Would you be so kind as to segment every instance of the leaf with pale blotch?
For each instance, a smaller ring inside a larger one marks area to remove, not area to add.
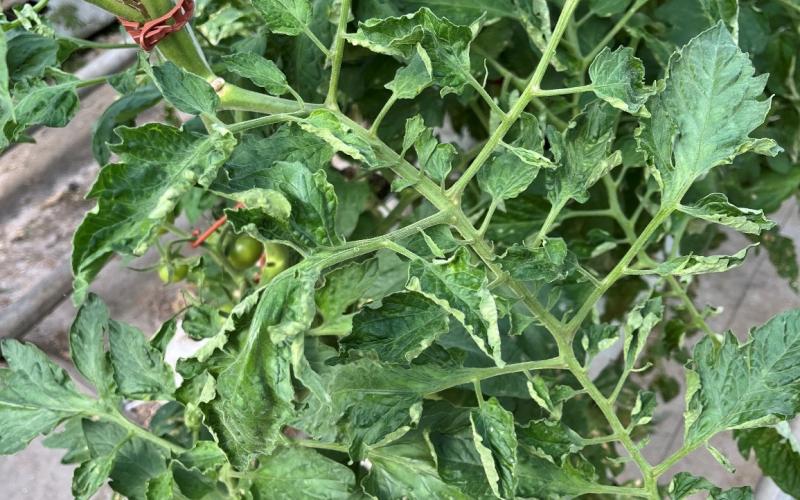
[[[526,498],[552,498],[575,497],[596,492],[597,482],[597,474],[592,464],[579,454],[571,455],[559,466],[546,459],[526,451],[524,439],[520,434],[520,446],[518,474],[519,478],[519,485],[516,496]]]
[[[645,73],[643,64],[634,54],[634,50],[629,47],[620,47],[613,51],[606,47],[596,56],[589,68],[592,90],[599,97],[615,107],[632,114],[648,116],[648,112],[644,105],[653,89],[646,88],[643,82]]]
[[[251,81],[271,94],[278,96],[285,94],[289,91],[289,86],[284,74],[273,61],[251,52],[242,52],[224,56],[222,59],[227,70]]]
[[[619,111],[603,101],[597,100],[586,106],[581,114],[574,118],[567,129],[560,133],[552,129],[548,129],[548,136],[555,161],[560,167],[547,171],[547,198],[555,205],[566,203],[571,198],[581,203],[588,200],[588,189],[608,172],[622,161],[621,153],[617,151],[611,152],[615,131],[615,126]]]
[[[583,447],[583,441],[579,435],[563,423],[546,420],[534,420],[525,425],[517,428],[520,449],[525,450],[526,453],[542,458],[556,465],[561,466],[569,455],[578,453]]]
[[[416,48],[419,44],[429,56],[434,82],[440,86],[442,96],[451,93],[461,93],[471,80],[469,50],[470,44],[475,34],[471,27],[455,25],[447,19],[438,17],[429,8],[424,7],[414,13],[403,16],[380,19],[372,19],[359,23],[358,31],[347,36],[348,42],[365,47],[372,51],[395,56],[406,62],[410,62],[417,53]]]
[[[85,302],[78,311],[77,315],[70,328],[69,335],[70,357],[78,370],[97,390],[100,395],[104,397],[112,395],[114,391],[114,383],[111,366],[105,351],[105,336],[109,327],[110,318],[108,310],[103,302],[95,294],[90,294]]]
[[[517,437],[515,431],[513,414],[503,408],[494,397],[484,402],[476,409],[472,410],[470,415],[474,444],[479,454],[486,475],[495,494],[501,498],[510,498],[514,497],[518,480],[516,473],[517,463]]]
[[[433,129],[427,128],[421,132],[414,143],[414,147],[417,154],[417,162],[420,170],[425,174],[436,182],[442,184],[452,168],[452,163],[455,158],[457,153],[455,147],[451,144],[443,143],[439,143],[433,133]]]
[[[193,115],[208,114],[213,114],[219,105],[220,100],[214,89],[207,81],[200,77],[184,70],[173,63],[168,61],[161,65],[152,67],[153,80],[166,100],[179,110]]]
[[[633,427],[647,424],[652,421],[657,402],[655,393],[650,391],[642,391],[637,394],[637,398],[631,411],[630,417],[630,426]]]
[[[723,25],[719,23],[696,37],[670,58],[667,79],[661,84],[662,90],[649,98],[647,105],[652,117],[642,119],[638,135],[639,147],[647,154],[662,190],[663,203],[678,203],[691,184],[716,166],[730,163],[736,156],[751,150],[761,154],[774,155],[780,150],[773,140],[767,139],[753,139],[747,136],[762,124],[770,107],[770,99],[760,100],[768,75],[754,76],[755,70],[747,55],[741,51]]]
[[[753,451],[761,471],[778,485],[783,492],[795,498],[800,497],[800,477],[797,473],[800,468],[800,443],[787,422],[782,422],[772,427],[738,430],[734,432],[739,450],[743,457],[749,458]]]
[[[637,359],[643,350],[646,344],[649,335],[653,329],[661,320],[663,316],[664,308],[662,300],[659,296],[645,300],[636,305],[628,315],[624,329],[624,340],[623,355],[626,369],[629,370],[633,369]]]
[[[263,17],[265,19],[267,28],[274,33],[289,35],[297,35],[309,29],[308,25],[310,21],[311,11],[311,6],[309,0],[252,0],[253,5]]]
[[[578,264],[574,255],[570,253],[564,240],[560,238],[553,238],[544,241],[542,245],[532,249],[519,244],[512,245],[499,259],[501,265],[515,280],[549,283],[563,279],[576,269]]]
[[[232,210],[225,210],[229,221],[238,232],[243,230],[264,241],[282,241],[299,247],[312,249],[321,246],[333,246],[342,242],[335,230],[335,221],[338,202],[332,185],[327,182],[325,171],[319,170],[313,173],[302,164],[278,162],[271,168],[265,171],[260,183],[265,193],[271,191],[280,195],[270,198],[274,202],[264,208]]]
[[[800,408],[800,317],[800,311],[796,310],[778,315],[763,325],[751,331],[748,342],[742,344],[729,332],[720,344],[709,337],[705,338],[694,348],[692,361],[687,369],[686,420],[685,442],[689,446],[704,443],[715,434],[724,430],[759,427],[792,418]]]
[[[425,89],[432,84],[432,71],[431,61],[425,50],[419,44],[416,49],[416,54],[413,55],[407,65],[399,69],[396,73],[392,81],[388,82],[384,87],[391,91],[396,99],[413,99]]]
[[[389,363],[407,364],[416,358],[438,338],[449,331],[449,315],[436,303],[415,292],[402,292],[390,295],[382,299],[379,307],[375,308],[366,307],[353,317],[353,328],[352,333],[340,341],[341,348],[346,351],[374,351],[380,360]]]
[[[723,491],[722,489],[716,486],[706,479],[691,474],[687,472],[679,472],[672,479],[668,487],[668,492],[670,500],[681,500],[701,492],[707,492],[709,500],[753,500],[752,492],[749,487],[741,487]]]
[[[728,202],[728,197],[720,193],[714,193],[706,196],[691,206],[680,205],[679,210],[691,216],[730,227],[748,234],[759,234],[774,227],[775,223],[767,218],[762,210],[738,207]]]
[[[207,187],[217,175],[217,170],[227,158],[236,143],[234,137],[228,133],[214,130],[208,135],[201,135],[156,123],[136,128],[120,128],[117,132],[122,142],[111,147],[112,151],[120,157],[120,163],[105,166],[87,196],[98,200],[97,206],[85,217],[74,236],[73,243],[72,266],[75,277],[75,299],[80,303],[88,285],[113,253],[141,255],[158,236],[158,229],[171,213],[181,197],[196,185]]]
[[[751,245],[730,256],[722,255],[708,256],[688,255],[671,258],[664,262],[658,264],[655,268],[649,269],[627,269],[625,274],[637,275],[684,276],[699,274],[710,273],[724,272],[730,269],[737,267],[743,263],[747,255],[748,250],[758,245]]]
[[[431,263],[415,260],[410,264],[408,289],[421,293],[443,307],[460,322],[481,350],[493,359],[498,366],[503,366],[498,325],[498,313],[495,299],[488,287],[488,279],[484,269],[471,264],[468,251],[462,248],[458,250],[450,260]]]

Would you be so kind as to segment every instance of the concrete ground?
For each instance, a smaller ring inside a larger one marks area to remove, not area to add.
[[[18,181],[21,169],[32,169],[41,172],[32,183],[18,185],[25,193],[14,206],[3,209],[10,216],[0,221],[0,274],[4,280],[0,287],[0,311],[11,304],[50,269],[68,258],[71,235],[86,209],[92,205],[81,198],[100,168],[87,155],[91,125],[114,96],[112,91],[105,89],[93,93],[76,121],[66,129],[37,131],[35,135],[40,144],[47,144],[48,148],[27,144],[17,146],[0,158],[0,199],[4,195],[2,187]],[[800,297],[776,274],[765,253],[750,256],[744,266],[723,274],[704,276],[698,286],[696,303],[701,309],[706,303],[724,307],[722,313],[709,321],[716,331],[731,329],[742,339],[753,326],[760,325],[779,311],[800,307]],[[133,272],[117,259],[103,271],[94,288],[108,303],[114,317],[134,324],[150,333],[182,305],[176,288],[165,287],[150,273]],[[72,468],[59,463],[61,452],[44,448],[37,439],[23,452],[10,457],[0,457],[0,498],[8,500],[69,499]],[[729,435],[714,439],[714,445],[730,458],[738,471],[730,475],[705,451],[697,451],[678,464],[672,472],[685,470],[704,474],[720,486],[753,485],[759,483],[760,473],[753,460],[746,460],[740,456]],[[680,446],[682,434],[683,397],[678,397],[659,408],[660,422],[643,454],[653,462],[658,462]],[[43,347],[49,354],[65,360],[67,356],[66,333],[75,311],[66,300],[29,334],[27,339]],[[772,217],[781,224],[785,235],[800,242],[800,214],[793,199]],[[732,235],[719,253],[734,253],[748,243],[742,236]],[[761,487],[758,497],[765,500],[777,498],[767,487]],[[60,165],[55,173],[44,168],[45,163],[56,161]],[[681,366],[672,366],[677,379],[683,380]],[[103,490],[97,497],[110,497],[108,490]],[[158,119],[157,112],[149,118]]]

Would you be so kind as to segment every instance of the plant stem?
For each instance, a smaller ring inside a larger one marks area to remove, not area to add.
[[[612,40],[616,35],[627,23],[634,14],[649,1],[647,0],[637,0],[603,38],[585,57],[583,60],[583,66],[588,67],[595,58]]]
[[[140,47],[136,44],[126,43],[110,43],[93,41],[67,36],[58,36],[58,40],[63,40],[75,44],[81,48],[94,49],[137,49]]]
[[[716,334],[710,327],[697,309],[693,302],[678,281],[674,276],[667,276],[666,280],[672,289],[679,297],[687,309],[693,321],[694,326],[698,327],[704,331],[705,333],[713,338]]]
[[[321,105],[309,103],[300,104],[296,101],[268,95],[244,89],[232,84],[226,83],[218,93],[220,100],[220,107],[224,110],[238,110],[249,111],[268,114],[285,114],[297,112],[308,111],[321,108]]]
[[[557,22],[552,36],[530,80],[517,101],[487,141],[485,146],[462,175],[447,192],[448,197],[455,200],[459,199],[466,186],[482,167],[488,159],[496,147],[530,102],[536,92],[540,90],[539,86],[549,66],[549,62],[555,54],[557,46],[563,35],[567,25],[580,0],[566,0]]]
[[[326,58],[330,58],[331,54],[329,48],[325,46],[313,32],[306,26],[304,29],[304,33],[312,42],[326,57]]]
[[[493,198],[488,208],[484,218],[483,222],[478,230],[481,237],[484,237],[487,231],[497,207],[497,201]]]
[[[338,24],[334,44],[331,74],[327,96],[325,102],[326,106],[334,110],[338,110],[337,94],[345,43],[345,38],[348,20],[350,15],[350,10],[351,0],[341,0]]]
[[[326,450],[335,451],[344,453],[348,453],[348,447],[340,444],[334,443],[327,443],[316,441],[304,439],[291,439],[288,441],[292,444],[303,447]]]
[[[567,95],[572,94],[577,94],[586,92],[590,92],[594,90],[594,86],[590,84],[588,85],[584,85],[572,87],[568,87],[560,89],[538,90],[533,95],[538,97],[549,96]]]
[[[146,19],[144,14],[138,10],[121,2],[114,0],[85,0],[88,2],[118,17],[131,21],[144,22]]]
[[[194,74],[210,81],[216,78],[207,61],[195,37],[191,27],[188,23],[180,30],[169,35],[158,43],[157,50],[168,60],[180,67]],[[151,19],[159,17],[174,7],[172,0],[140,0]]]
[[[134,423],[129,420],[118,411],[101,414],[100,417],[111,421],[121,426],[127,430],[132,434],[138,437],[151,442],[161,447],[166,449],[175,454],[180,454],[188,451],[182,447],[153,434],[147,430]]]
[[[468,80],[470,84],[488,105],[492,111],[500,117],[505,117],[506,113],[498,106],[494,99],[490,96],[481,83],[476,80],[471,74],[467,74]]]
[[[225,127],[232,133],[238,133],[272,124],[281,123],[291,121],[295,121],[303,115],[300,113],[295,113],[291,114],[285,113],[283,114],[279,114],[269,115],[249,120],[239,122],[228,125]]]
[[[396,103],[397,99],[396,94],[393,93],[387,101],[379,112],[371,126],[368,132],[373,135],[376,135],[381,123],[392,107]]]
[[[548,214],[539,231],[530,246],[534,249],[538,247],[547,235],[558,216],[566,204],[568,200],[564,199],[565,200],[558,200],[558,202],[552,205]]]

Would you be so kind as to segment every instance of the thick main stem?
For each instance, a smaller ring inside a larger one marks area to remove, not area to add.
[[[345,38],[348,20],[350,13],[351,0],[341,0],[339,16],[333,51],[332,67],[327,96],[325,102],[326,106],[332,109],[338,109],[337,94],[345,44],[346,42]]]

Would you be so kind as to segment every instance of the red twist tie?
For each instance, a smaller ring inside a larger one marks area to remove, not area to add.
[[[155,19],[143,23],[118,18],[120,23],[136,43],[144,50],[149,52],[164,38],[171,33],[181,30],[187,22],[191,19],[194,8],[194,0],[178,0],[176,5],[169,11],[163,15]],[[172,24],[168,23],[173,20]]]

